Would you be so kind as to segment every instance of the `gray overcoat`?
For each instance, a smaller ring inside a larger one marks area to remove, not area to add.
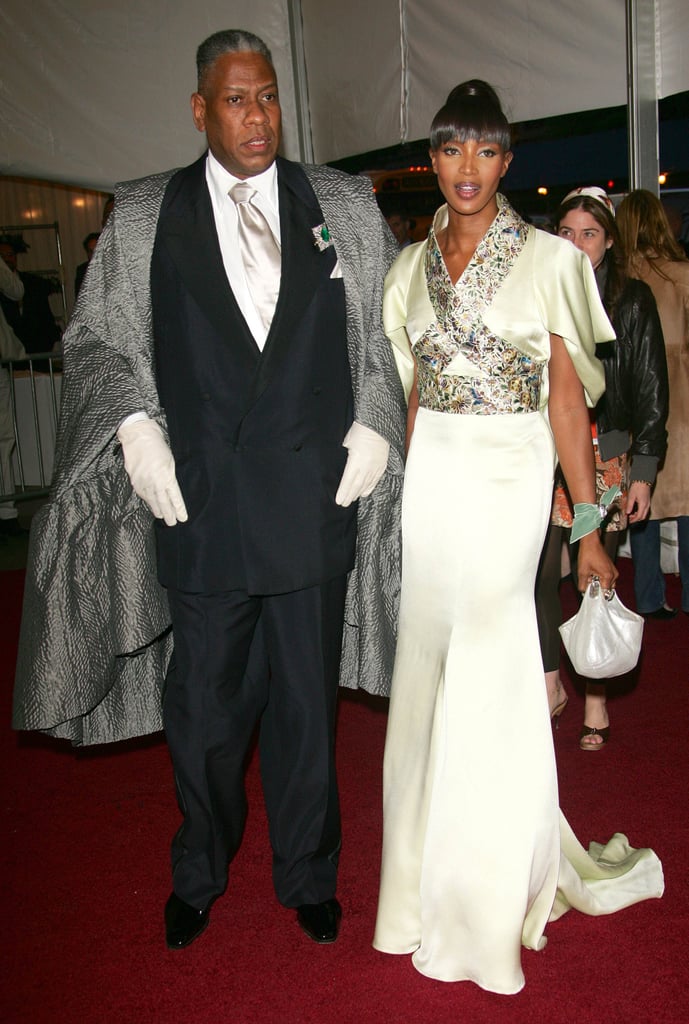
[[[101,237],[64,340],[64,376],[53,485],[49,502],[39,511],[32,526],[16,676],[13,723],[15,728],[45,731],[78,745],[111,742],[161,729],[161,691],[173,643],[165,591],[157,582],[152,514],[131,488],[115,434],[121,421],[141,408],[166,428],[155,384],[150,289],[150,266],[159,210],[172,171],[118,186],[114,210]],[[320,203],[344,275],[348,340],[356,419],[386,438],[391,445],[387,471],[371,496],[359,502],[357,558],[348,584],[340,684],[378,694],[389,693],[395,645],[401,566],[400,517],[406,408],[402,388],[381,320],[383,281],[398,249],[380,216],[369,184],[329,168],[308,166],[304,169]]]

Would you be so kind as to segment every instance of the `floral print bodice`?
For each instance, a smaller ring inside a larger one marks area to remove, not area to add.
[[[452,284],[436,240],[434,228],[430,230],[425,259],[425,272],[429,296],[437,319],[414,344],[420,405],[435,411],[466,414],[511,414],[537,411],[539,407],[543,365],[492,333],[484,323],[482,317],[523,248],[530,229],[512,208],[504,197],[498,194],[499,212],[456,285]],[[452,373],[451,363],[458,354],[478,368],[475,376]]]

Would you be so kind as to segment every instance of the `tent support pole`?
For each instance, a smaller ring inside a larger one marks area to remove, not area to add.
[[[292,62],[300,161],[307,163],[314,163],[314,154],[311,127],[308,93],[308,85],[304,45],[301,0],[288,0],[288,8],[290,43]]]
[[[657,22],[656,0],[626,0],[627,85],[629,189],[644,188],[659,196],[659,144],[656,59],[656,44]]]

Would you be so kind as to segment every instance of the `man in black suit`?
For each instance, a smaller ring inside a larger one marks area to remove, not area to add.
[[[355,561],[356,500],[371,493],[388,464],[389,440],[355,419],[343,276],[316,194],[301,167],[276,158],[282,129],[277,84],[270,54],[260,40],[243,33],[218,33],[198,49],[198,92],[191,98],[195,125],[208,136],[209,155],[171,178],[163,198],[150,270],[158,391],[166,419],[175,471],[155,423],[136,419],[125,423],[118,434],[135,489],[161,518],[157,531],[158,573],[169,597],[175,648],[166,683],[164,718],[184,820],[172,848],[174,890],[166,908],[167,942],[173,948],[189,944],[205,925],[212,901],[226,888],[227,864],[239,846],[244,822],[243,762],[255,721],[261,716],[261,766],[274,855],[273,878],[279,901],[297,909],[300,926],[317,942],[331,942],[337,937],[341,910],[335,895],[340,825],[334,758],[334,722],[347,576]],[[262,269],[260,299],[247,269],[257,242],[242,240],[240,211],[229,194],[244,180],[256,191],[250,202],[259,208],[259,229],[278,250],[278,280]],[[263,294],[275,289],[275,308],[261,311]],[[252,643],[257,670],[247,672]],[[370,231],[382,231],[371,214]]]
[[[341,912],[334,893],[340,833],[333,751],[334,720],[346,579],[354,561],[356,509],[331,500],[345,465],[342,441],[353,419],[342,279],[334,277],[335,250],[326,256],[313,245],[312,224],[323,220],[303,172],[285,163],[278,178],[276,159],[281,129],[277,85],[270,57],[259,49],[214,53],[215,42],[199,55],[199,90],[191,100],[196,127],[207,134],[210,156],[171,179],[161,209],[151,271],[158,390],[166,418],[179,488],[171,471],[166,479],[141,444],[150,445],[150,421],[128,423],[118,432],[135,487],[140,473],[144,499],[159,486],[152,509],[178,525],[161,525],[157,533],[159,577],[169,595],[175,645],[166,685],[164,719],[184,820],[172,848],[174,890],[166,908],[167,941],[172,948],[188,944],[205,924],[210,904],[225,888],[227,863],[240,844],[244,816],[243,761],[255,720],[261,715],[262,770],[274,852],[274,880],[279,899],[297,908],[301,925],[318,942],[335,940]],[[227,192],[244,179],[259,187],[266,232],[281,232],[283,300],[268,327],[258,318],[237,240],[237,216]],[[246,679],[249,652],[259,623],[268,670]],[[370,483],[376,482],[387,462],[387,443],[379,437],[381,454]]]
[[[191,99],[194,122],[207,137],[209,152],[191,166],[120,185],[63,342],[66,358],[53,493],[33,522],[15,692],[14,724],[92,744],[160,729],[160,696],[165,672],[163,715],[183,821],[172,843],[173,890],[165,908],[166,944],[175,950],[191,944],[207,926],[211,904],[226,888],[229,864],[240,845],[246,812],[243,771],[252,734],[258,720],[261,771],[273,853],[273,882],[280,903],[297,910],[298,924],[317,943],[336,940],[342,911],[335,894],[341,832],[334,759],[334,722],[338,682],[386,693],[392,669],[400,570],[399,518],[406,406],[381,317],[383,280],[398,250],[377,208],[370,183],[328,168],[300,165],[277,156],[282,123],[275,72],[266,44],[248,32],[232,31],[213,34],[197,50],[198,90]]]
[[[195,126],[207,136],[209,152],[189,167],[120,185],[64,340],[66,367],[53,493],[33,524],[15,694],[15,724],[90,743],[140,734],[160,727],[158,685],[169,658],[169,619],[175,643],[164,686],[163,717],[184,822],[172,843],[173,891],[164,910],[168,947],[187,947],[206,928],[212,903],[226,888],[229,863],[239,847],[246,813],[243,772],[252,733],[259,720],[261,770],[271,838],[275,892],[312,940],[331,943],[337,937],[341,914],[336,892],[340,821],[334,759],[334,723],[338,680],[383,693],[391,673],[399,579],[399,520],[405,413],[403,392],[381,321],[383,279],[396,251],[367,180],[279,158],[281,119],[275,71],[265,43],[247,32],[217,32],[198,48],[198,90],[191,99]],[[152,564],[151,534],[155,533],[157,567]],[[342,642],[345,593],[347,602],[346,639]]]

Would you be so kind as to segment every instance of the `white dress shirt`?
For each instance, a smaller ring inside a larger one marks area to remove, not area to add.
[[[206,180],[211,200],[217,234],[226,275],[240,309],[259,348],[263,350],[268,333],[255,308],[248,289],[238,237],[238,218],[236,205],[228,194],[233,185],[242,180],[228,173],[209,150],[206,165]],[[253,201],[265,216],[277,240],[281,242],[279,215],[277,168],[274,162],[267,170],[247,180],[259,193]],[[121,426],[149,418],[145,412],[141,411],[126,417]]]
[[[209,151],[206,166],[206,176],[224,268],[235,298],[258,346],[262,351],[268,334],[253,304],[247,284],[238,236],[238,219],[236,205],[228,194],[230,189],[241,180],[228,172]],[[278,242],[281,241],[280,229],[277,172],[274,162],[267,170],[246,180],[259,194],[252,200],[265,216]]]

